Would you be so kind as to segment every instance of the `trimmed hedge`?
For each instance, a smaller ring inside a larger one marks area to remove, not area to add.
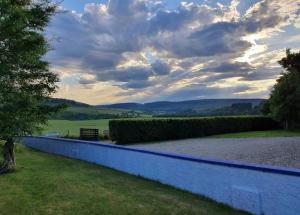
[[[194,118],[168,118],[136,119],[110,120],[109,123],[110,138],[118,144],[124,144],[144,142],[168,140],[180,139],[207,136],[217,134],[240,132],[248,131],[271,130],[280,128],[280,124],[268,117],[258,116],[240,116],[236,117],[216,117]]]

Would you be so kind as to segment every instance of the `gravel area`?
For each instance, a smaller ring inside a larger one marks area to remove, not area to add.
[[[186,154],[201,157],[226,160],[231,160],[277,166],[286,167],[300,168],[300,137],[276,137],[272,138],[201,138],[180,140],[159,142],[128,146],[133,148],[146,149],[153,151],[168,152],[179,154]]]

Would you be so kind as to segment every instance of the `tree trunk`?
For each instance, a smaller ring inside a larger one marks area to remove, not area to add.
[[[4,160],[2,166],[0,168],[0,174],[2,174],[10,172],[14,170],[16,165],[14,151],[14,142],[13,138],[8,138],[5,143],[4,147],[3,148],[3,156]]]
[[[289,130],[289,121],[287,120],[285,120],[284,126],[285,130]]]
[[[285,130],[292,130],[296,128],[297,123],[293,120],[285,120],[284,127]]]

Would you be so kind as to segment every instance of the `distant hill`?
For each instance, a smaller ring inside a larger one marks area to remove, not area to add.
[[[120,109],[126,109],[143,111],[152,112],[163,112],[167,113],[172,112],[179,112],[185,110],[191,110],[196,109],[198,110],[217,109],[229,106],[233,104],[240,103],[251,103],[253,107],[260,105],[264,99],[202,99],[200,100],[195,100],[181,101],[175,102],[163,101],[148,103],[120,103],[108,105],[98,105],[97,107],[103,108]]]
[[[91,107],[91,105],[85,103],[79,102],[73,100],[58,98],[52,98],[46,103],[49,105],[60,105],[64,104],[69,106],[72,107]]]
[[[65,120],[86,120],[107,119],[120,118],[147,117],[147,115],[143,114],[144,113],[140,111],[136,111],[129,109],[107,108],[103,108],[72,100],[67,99],[55,98],[51,98],[48,102],[49,105],[61,105],[63,104],[68,106],[67,108],[54,114],[50,116],[50,119]]]
[[[197,116],[213,116],[236,115],[255,115],[260,114],[260,105],[265,99],[212,99],[194,100],[174,102],[164,101],[145,103],[119,103],[107,105],[95,105],[95,106],[84,103],[66,99],[54,98],[49,100],[48,104],[53,105],[59,105],[64,104],[68,105],[68,108],[58,113],[51,116],[51,119],[81,120],[98,119],[128,118],[158,116],[156,117]]]

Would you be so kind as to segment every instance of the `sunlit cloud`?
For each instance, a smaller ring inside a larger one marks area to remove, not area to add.
[[[70,98],[94,104],[133,101],[176,100],[202,98],[259,97],[266,97],[281,71],[277,63],[280,58],[284,56],[285,48],[292,48],[296,50],[300,47],[300,29],[299,20],[300,0],[272,0],[250,1],[255,3],[249,3],[233,0],[226,4],[217,3],[211,4],[207,1],[192,1],[184,2],[172,7],[168,7],[167,1],[125,0],[111,0],[104,4],[87,3],[81,12],[72,11],[56,14],[46,32],[49,38],[59,38],[50,42],[54,49],[46,57],[50,63],[51,69],[59,75],[61,79],[60,88],[56,96]],[[279,34],[285,39],[276,40]],[[244,9],[240,10],[241,3]]]

